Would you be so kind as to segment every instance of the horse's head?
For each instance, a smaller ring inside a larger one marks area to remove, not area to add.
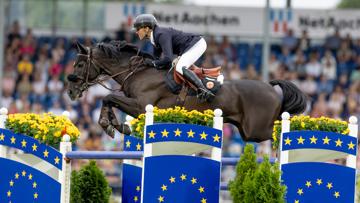
[[[99,75],[100,75],[101,71],[94,63],[92,56],[92,48],[90,47],[86,47],[81,44],[77,42],[78,55],[74,64],[74,72],[67,77],[68,79],[68,88],[67,92],[69,96],[72,100],[74,100],[81,97],[83,92],[87,90],[91,85],[95,84],[95,81]]]

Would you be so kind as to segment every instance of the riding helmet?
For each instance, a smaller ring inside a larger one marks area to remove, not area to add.
[[[141,14],[136,17],[133,25],[134,29],[138,30],[139,29],[144,27],[148,27],[152,29],[157,25],[157,21],[153,14]]]

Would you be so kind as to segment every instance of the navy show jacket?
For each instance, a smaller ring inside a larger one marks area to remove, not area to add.
[[[154,51],[154,55],[156,59],[154,62],[156,66],[163,67],[170,66],[171,62],[175,57],[174,55],[180,56],[184,53],[200,40],[201,36],[196,34],[188,33],[183,32],[172,28],[167,28],[163,27],[155,26],[153,31],[153,35],[155,46]],[[162,52],[164,57],[160,59]]]

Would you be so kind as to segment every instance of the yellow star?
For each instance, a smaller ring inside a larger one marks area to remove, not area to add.
[[[2,133],[0,136],[0,141],[4,141],[5,135]]]
[[[15,144],[16,140],[16,139],[13,135],[10,140],[11,140],[11,144]]]
[[[128,139],[127,142],[124,144],[126,144],[126,148],[130,148],[131,144],[131,143]]]
[[[10,197],[11,196],[11,192],[10,189],[7,193],[7,196]]]
[[[37,151],[37,145],[34,143],[32,147],[33,152],[34,151]]]
[[[194,137],[195,132],[193,132],[191,128],[190,131],[187,132],[188,136],[189,137],[195,138]]]
[[[325,186],[329,189],[331,189],[333,187],[332,184],[333,183],[327,183],[327,186]]]
[[[290,140],[288,136],[285,140],[285,145],[291,145],[292,140],[291,139]]]
[[[159,196],[158,201],[160,202],[164,202],[164,197],[163,196]]]
[[[205,191],[204,187],[200,186],[199,189],[198,189],[200,193],[203,193]]]
[[[354,149],[355,144],[352,143],[352,141],[348,144],[346,145],[348,145],[348,149]]]
[[[317,138],[315,138],[314,134],[310,139],[311,143],[310,141],[310,144],[316,144],[317,140]]]
[[[338,192],[334,192],[334,195],[337,199],[340,195],[340,193]]]
[[[336,141],[335,140],[336,146],[340,146],[341,147],[343,142],[339,139]]]
[[[203,140],[202,139],[206,140],[207,136],[207,133],[206,135],[204,131],[200,134],[201,138],[199,139]]]
[[[301,195],[303,194],[303,189],[301,189],[299,188],[297,192],[300,196]]]
[[[35,181],[33,184],[33,188],[36,188],[37,187],[37,183]]]
[[[175,183],[175,177],[172,177],[168,180],[172,183]]]
[[[297,137],[298,143],[299,144],[304,144],[305,139],[301,138],[303,137],[301,135],[298,139]]]
[[[26,171],[23,170],[22,172],[22,176],[26,176]]]
[[[161,191],[166,191],[167,190],[167,186],[163,184],[161,188],[163,190]]]
[[[169,132],[168,131],[167,132],[165,128],[161,133],[162,135],[162,137],[168,137]]]
[[[34,199],[37,199],[38,198],[38,194],[36,193],[34,193]]]
[[[201,203],[207,203],[207,199],[203,198],[202,197]]]
[[[140,191],[140,186],[137,186],[136,189],[136,191]]]
[[[149,134],[148,132],[149,138],[155,138],[156,132],[155,134],[152,130]]]
[[[293,203],[299,203],[299,200],[295,200],[295,202]]]
[[[178,136],[180,137],[181,135],[182,130],[181,132],[178,127],[175,132],[174,130],[175,136],[175,137]]]
[[[213,142],[220,142],[220,138],[222,138],[216,134],[217,135],[213,136]]]
[[[329,141],[332,139],[329,139],[326,135],[326,137],[321,140],[323,140],[323,144],[328,144],[329,146]]]
[[[9,183],[11,187],[15,184],[14,183],[12,179]]]
[[[22,145],[22,147],[26,147],[27,142],[23,139],[21,143]]]
[[[44,156],[44,157],[48,157],[49,153],[47,150],[47,149],[43,152]]]
[[[15,175],[15,179],[18,179],[19,178],[19,174],[17,172]]]
[[[55,164],[59,164],[60,159],[56,156],[55,160],[54,158]]]
[[[136,146],[136,148],[139,152],[141,150],[141,146],[139,142]]]
[[[134,196],[134,201],[137,202],[138,201],[138,197],[136,196]]]
[[[317,179],[316,183],[319,185],[323,184],[322,183],[322,179]]]
[[[183,173],[180,177],[182,181],[186,180],[186,175],[184,174]]]
[[[29,174],[28,179],[31,180],[32,180],[32,176],[33,178],[32,174]]]
[[[193,183],[191,184],[196,184],[197,183],[197,179],[193,177],[191,181]]]
[[[305,184],[308,188],[312,186],[311,181],[306,181],[306,184]]]

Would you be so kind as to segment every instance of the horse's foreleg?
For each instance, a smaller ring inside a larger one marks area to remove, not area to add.
[[[112,112],[112,110],[110,106],[103,103],[101,110],[100,115],[98,122],[99,124],[107,134],[113,138],[115,133],[114,131],[114,127],[111,125],[110,112]]]
[[[121,123],[119,123],[111,107],[115,107],[124,112],[134,117],[138,116],[140,113],[140,109],[138,104],[136,100],[131,98],[126,97],[121,95],[113,94],[108,94],[103,100],[103,106],[110,107],[107,109],[107,116],[106,114],[107,122],[110,123],[106,128],[106,132],[110,135],[111,137],[111,131],[108,133],[109,129],[109,128],[113,127],[117,129],[120,133],[129,134],[131,133],[130,127],[128,125]],[[99,124],[101,119],[102,115],[100,117]],[[103,129],[105,128],[102,125]]]

